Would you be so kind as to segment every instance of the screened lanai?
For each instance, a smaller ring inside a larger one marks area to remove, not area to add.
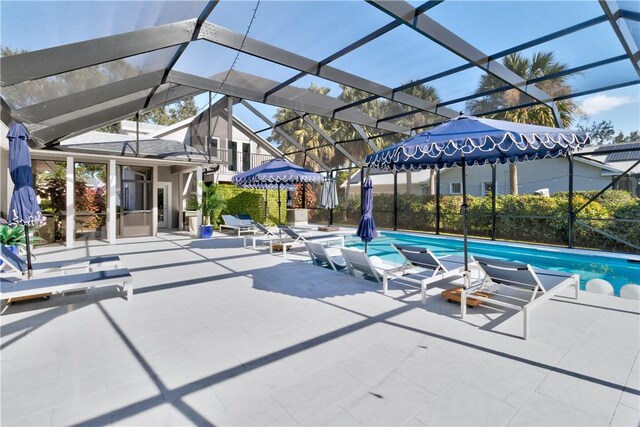
[[[229,114],[251,117],[255,133],[273,144],[285,156],[298,163],[327,174],[360,168],[366,155],[463,113],[487,117],[530,109],[548,110],[549,126],[564,127],[567,103],[576,103],[590,95],[626,89],[637,90],[640,82],[640,3],[631,1],[488,2],[444,1],[236,1],[225,0],[204,2],[2,2],[2,56],[0,60],[3,122],[21,121],[29,128],[33,144],[43,149],[55,149],[62,141],[188,97],[201,95],[227,110]],[[520,58],[535,62],[541,52],[549,53],[564,66],[544,73],[534,66],[521,68],[508,65],[508,61]],[[305,134],[316,132],[321,138],[305,138]]]

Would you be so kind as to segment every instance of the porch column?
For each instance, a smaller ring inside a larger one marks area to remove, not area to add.
[[[184,191],[184,172],[178,172],[178,198],[177,202],[178,206],[178,230],[180,231],[184,229],[184,222],[183,224],[184,216],[184,195],[183,197]]]
[[[154,165],[152,168],[152,183],[151,187],[152,213],[151,223],[152,227],[152,236],[156,237],[158,230],[158,204],[157,200],[158,176],[158,166]]]
[[[202,196],[203,196],[201,184],[203,181],[203,170],[202,166],[198,166],[196,172],[196,192],[197,202],[199,206],[202,204]],[[201,209],[198,209],[197,214],[197,225],[198,227],[203,224],[203,220],[202,213]]]
[[[66,247],[73,247],[75,239],[75,217],[74,194],[74,157],[67,157],[66,160]]]
[[[108,229],[107,232],[109,244],[116,244],[116,233],[117,211],[116,203],[117,187],[117,178],[116,174],[117,168],[115,159],[110,159],[108,167],[108,190],[107,195],[108,199],[107,218],[107,225]]]
[[[0,185],[0,211],[4,212],[9,216],[11,215],[8,211],[13,190],[13,183],[10,176],[9,169],[9,150],[7,138],[0,138],[0,182],[6,183],[6,185]],[[2,131],[5,135],[7,130],[6,126],[2,126]]]

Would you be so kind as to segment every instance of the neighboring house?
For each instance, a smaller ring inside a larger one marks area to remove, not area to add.
[[[599,152],[612,146],[599,146],[586,148],[583,153],[594,153],[583,157],[574,157],[574,191],[600,190],[609,184],[613,178],[620,175],[636,161],[640,159],[640,143],[616,144],[615,147],[636,148],[635,151],[598,155]],[[549,194],[568,190],[569,171],[567,158],[547,159],[518,163],[518,194],[532,194],[538,190],[548,189]],[[412,173],[398,172],[397,178],[398,186],[398,193],[431,194],[429,169]],[[491,194],[492,175],[490,166],[476,166],[467,168],[467,194],[478,196]],[[445,195],[462,193],[460,168],[451,168],[440,171],[440,192]],[[393,193],[393,174],[371,170],[370,173],[376,193]],[[640,174],[640,166],[636,166],[629,177],[622,178],[613,188],[628,191],[636,197],[640,196],[638,181]],[[498,164],[496,168],[496,194],[510,194],[509,165]],[[351,187],[356,195],[359,191],[360,181],[360,171],[351,176]],[[346,188],[345,182],[340,188]]]

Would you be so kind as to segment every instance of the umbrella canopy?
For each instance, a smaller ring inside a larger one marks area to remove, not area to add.
[[[462,171],[463,202],[462,206],[464,245],[465,272],[468,272],[466,180],[465,175],[465,166],[480,165],[523,161],[570,155],[590,142],[589,136],[584,132],[466,116],[460,116],[388,148],[367,156],[365,160],[366,166],[376,169],[391,170],[403,170],[440,169],[461,165]]]
[[[232,177],[232,182],[240,187],[247,188],[272,189],[280,190],[284,188],[291,190],[295,189],[294,184],[304,183],[319,182],[324,180],[323,175],[306,169],[287,160],[282,158],[275,158],[247,171],[236,175]],[[280,193],[278,193],[278,220],[281,224]]]
[[[460,116],[425,132],[366,157],[365,164],[373,169],[394,170],[417,170],[431,168],[445,168],[453,166],[460,166],[464,163],[468,166],[522,161],[540,159],[547,157],[557,157],[578,150],[589,142],[587,133],[562,129],[466,116]]]
[[[373,186],[371,178],[367,177],[363,184],[363,214],[359,223],[356,235],[360,237],[365,244],[365,253],[367,250],[367,244],[372,240],[378,236],[373,216]]]
[[[33,225],[41,225],[44,221],[36,196],[33,186],[32,167],[30,152],[27,143],[30,137],[28,132],[22,123],[11,123],[7,137],[9,141],[9,165],[10,175],[14,185],[9,211],[9,215],[8,220],[10,224]]]
[[[7,136],[9,143],[9,169],[11,178],[14,184],[14,187],[9,209],[9,224],[24,225],[27,256],[27,269],[30,275],[32,269],[31,262],[31,252],[28,226],[41,226],[45,221],[38,204],[33,184],[31,155],[27,143],[29,139],[29,133],[22,123],[11,123]]]

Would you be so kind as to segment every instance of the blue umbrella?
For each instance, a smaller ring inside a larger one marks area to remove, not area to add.
[[[39,207],[33,186],[32,167],[30,152],[27,143],[30,137],[28,132],[22,123],[11,123],[7,136],[9,143],[9,163],[10,175],[14,185],[9,211],[9,224],[14,225],[24,225],[25,231],[27,258],[27,265],[29,274],[32,269],[28,226],[38,226],[44,224],[44,218]]]
[[[365,252],[367,252],[367,246],[370,241],[378,237],[378,232],[377,232],[373,216],[373,186],[371,178],[367,177],[363,184],[363,214],[359,223],[356,235],[360,237],[365,244]]]
[[[480,165],[523,161],[570,155],[590,142],[589,136],[583,132],[467,116],[462,115],[432,129],[366,157],[365,164],[373,169],[410,171],[425,169],[440,169],[460,165],[462,172],[463,205],[462,203],[465,271],[468,272],[467,223],[467,210],[465,166]]]
[[[249,188],[272,189],[280,190],[281,188],[294,189],[294,184],[317,182],[322,182],[324,179],[323,175],[306,169],[287,160],[282,158],[275,158],[264,163],[248,171],[236,175],[232,177],[232,182],[240,187]],[[281,224],[281,208],[280,191],[278,191],[278,220]]]

